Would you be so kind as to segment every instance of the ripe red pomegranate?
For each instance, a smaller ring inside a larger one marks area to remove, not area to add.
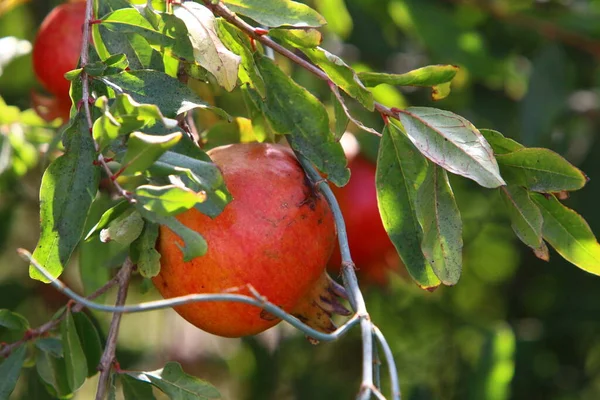
[[[77,2],[62,4],[54,8],[46,17],[42,23],[35,39],[32,55],[34,72],[40,82],[48,92],[55,96],[55,98],[45,98],[39,95],[33,97],[34,106],[44,118],[49,119],[54,116],[65,117],[65,110],[67,110],[66,116],[68,119],[68,109],[65,104],[70,104],[69,92],[70,82],[63,77],[65,73],[76,68],[82,46],[82,28],[85,18],[85,2]]]
[[[325,200],[311,185],[290,149],[279,145],[265,144],[236,144],[212,149],[208,154],[219,168],[234,199],[220,215],[212,219],[193,209],[177,216],[178,220],[203,235],[208,244],[208,253],[185,263],[178,245],[182,240],[166,227],[161,227],[157,248],[161,255],[161,272],[153,281],[158,290],[166,298],[195,293],[218,293],[231,288],[240,288],[239,292],[248,294],[247,285],[252,285],[262,296],[317,329],[328,332],[336,329],[328,317],[339,308],[334,296],[335,288],[326,273],[325,268],[336,240],[335,226],[331,210]],[[276,324],[279,320],[253,306],[229,302],[209,302],[192,304],[176,307],[176,311],[194,325],[208,332],[227,337],[235,337],[256,334]]]
[[[387,285],[389,270],[397,270],[400,262],[395,249],[383,226],[379,212],[377,202],[375,180],[376,166],[359,155],[350,160],[349,165],[351,172],[351,178],[348,184],[342,188],[332,187],[341,209],[346,225],[349,245],[352,257],[361,278],[366,282],[383,286]],[[341,263],[339,248],[335,248],[329,264],[332,270],[339,271]]]

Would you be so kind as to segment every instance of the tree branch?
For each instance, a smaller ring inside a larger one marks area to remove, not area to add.
[[[64,312],[58,317],[45,323],[37,328],[28,331],[23,339],[13,343],[3,346],[0,350],[0,357],[8,357],[12,351],[28,341],[36,339],[57,328],[65,317],[66,313]],[[118,283],[118,277],[115,276],[100,288],[87,297],[87,299],[91,300],[96,298],[107,292],[107,291]],[[78,312],[82,311],[84,307],[83,304],[77,303],[71,309],[72,312]]]
[[[118,335],[122,314],[117,312],[113,314],[108,335],[106,345],[98,367],[100,374],[96,396],[96,400],[101,400],[105,397],[108,385],[112,365],[114,361]],[[128,257],[117,275],[119,285],[119,289],[115,305],[120,306],[124,305],[126,300],[130,280],[133,269],[133,263]]]

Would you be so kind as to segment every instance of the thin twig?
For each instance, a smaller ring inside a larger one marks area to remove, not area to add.
[[[0,350],[0,359],[9,356],[11,352],[25,343],[38,338],[57,328],[65,317],[66,313],[63,311],[57,318],[53,319],[34,329],[27,331],[25,337],[18,341],[3,346]],[[92,300],[102,295],[118,283],[118,277],[115,276],[100,288],[88,296],[87,299]],[[76,303],[70,310],[75,313],[82,311],[84,307],[81,303]]]
[[[382,348],[387,361],[392,393],[392,398],[399,400],[401,399],[400,385],[398,379],[398,372],[396,368],[395,362],[393,360],[393,354],[389,345],[385,337],[382,333],[377,326],[373,326],[373,332],[375,336],[378,340]]]
[[[56,289],[84,307],[99,311],[115,313],[136,313],[174,307],[187,304],[203,302],[226,301],[237,302],[252,305],[263,309],[290,324],[307,335],[320,341],[327,342],[336,340],[345,334],[354,326],[361,322],[361,318],[356,314],[333,332],[328,334],[313,329],[274,304],[267,301],[265,297],[258,294],[254,297],[230,293],[232,290],[211,294],[193,294],[162,300],[152,301],[133,305],[115,306],[95,303],[76,293],[59,280],[55,278],[40,264],[32,257],[31,253],[23,249],[17,251],[46,278]]]
[[[122,314],[117,312],[113,314],[112,320],[110,326],[105,348],[98,367],[100,374],[96,396],[96,400],[103,400],[105,396],[108,386],[111,368],[114,361],[118,335]],[[115,305],[120,306],[124,305],[126,300],[130,280],[133,269],[133,263],[128,257],[118,274],[119,288]]]

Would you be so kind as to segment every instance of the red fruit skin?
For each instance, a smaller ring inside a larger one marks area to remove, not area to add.
[[[35,40],[32,54],[34,71],[39,80],[46,89],[60,99],[69,99],[70,82],[63,77],[65,73],[76,68],[82,46],[82,28],[85,18],[85,2],[75,2],[62,4],[54,8],[47,16],[42,23]]]
[[[289,149],[279,145],[263,144],[237,144],[213,149],[208,153],[221,171],[234,200],[214,220],[192,209],[176,217],[187,226],[199,232],[207,241],[209,252],[186,263],[176,243],[183,243],[171,230],[161,226],[157,248],[161,255],[161,273],[152,281],[165,298],[195,293],[217,293],[236,287],[241,289],[235,293],[249,294],[246,285],[251,284],[262,296],[291,313],[323,274],[336,239],[334,220],[330,209],[324,198],[315,193],[307,182],[303,170]],[[225,337],[237,337],[255,334],[277,324],[280,320],[261,312],[261,308],[230,302],[208,302],[182,306],[175,308],[185,319],[205,331]]]
[[[375,165],[357,155],[349,162],[351,178],[347,185],[342,188],[331,187],[337,199],[345,221],[351,255],[360,275],[369,283],[384,286],[388,283],[388,272],[392,269],[397,269],[399,262],[395,249],[385,230],[378,210],[375,181],[376,169]],[[338,245],[334,251],[329,264],[332,271],[340,271],[341,259]]]

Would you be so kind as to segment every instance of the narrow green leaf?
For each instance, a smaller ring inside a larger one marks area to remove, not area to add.
[[[255,54],[257,64],[263,76],[270,77],[265,81],[267,92],[265,106],[268,111],[266,115],[275,130],[280,133],[288,135],[291,146],[315,164],[318,169],[327,174],[328,179],[338,186],[346,185],[350,175],[349,171],[346,166],[347,162],[342,147],[335,139],[329,129],[329,118],[323,105],[311,94],[305,89],[294,82],[269,59]]]
[[[349,121],[349,119],[345,112],[344,107],[334,93],[332,91],[332,101],[334,109],[335,125],[334,129],[335,139],[340,140],[343,135],[346,131]]]
[[[147,400],[155,400],[155,397],[152,391],[152,386],[150,383],[140,379],[136,379],[131,376],[127,374],[121,374],[120,376],[121,384],[122,382],[123,393],[125,400],[138,400],[142,399]]]
[[[162,136],[149,135],[138,132],[133,132],[129,137],[127,144],[127,151],[122,161],[122,165],[124,166],[123,175],[132,175],[136,173],[145,171],[169,149],[179,142],[182,137],[181,132],[176,132],[170,135]]]
[[[351,68],[341,59],[335,55],[321,48],[313,49],[301,49],[309,58],[313,62],[326,72],[330,79],[345,92],[350,96],[360,102],[368,110],[373,111],[374,107],[374,101],[372,93],[366,88],[357,76],[356,72]]]
[[[241,82],[249,84],[253,86],[263,97],[265,94],[265,88],[264,81],[257,69],[255,65],[250,43],[247,35],[241,32],[239,29],[222,19],[217,19],[215,23],[219,37],[226,46],[234,53],[241,57],[241,68],[238,69],[238,76]]]
[[[485,139],[471,123],[459,115],[447,111],[424,107],[411,107],[400,112],[399,116],[408,136],[416,147],[428,158],[448,171],[472,179],[482,186],[490,188],[506,185],[500,174],[499,168],[491,148]]]
[[[148,278],[155,277],[160,271],[160,254],[156,249],[156,243],[159,233],[159,229],[158,225],[150,222],[146,222],[143,232],[133,245],[136,249],[138,254],[137,266],[140,273],[143,277]]]
[[[205,102],[187,86],[176,79],[162,72],[150,70],[141,70],[137,71],[124,72],[113,75],[101,77],[99,79],[118,93],[125,93],[130,94],[133,99],[139,103],[156,104],[164,116],[173,118],[180,114],[195,108],[211,110],[221,117],[231,120],[231,116],[221,109],[213,106]]]
[[[486,129],[479,129],[480,132],[488,142],[491,146],[495,154],[498,155],[504,154],[520,150],[524,148],[524,146],[513,140],[509,138],[504,137],[500,132],[494,130]]]
[[[539,249],[542,245],[542,228],[543,220],[542,215],[539,209],[531,199],[527,190],[518,186],[509,185],[499,189],[507,208],[511,221],[512,228],[521,241],[533,249]]]
[[[357,75],[365,86],[371,87],[381,84],[385,84],[401,86],[409,86],[432,87],[433,92],[432,96],[434,100],[438,100],[442,99],[448,95],[450,91],[450,83],[457,73],[459,68],[453,65],[433,65],[424,67],[402,74],[392,74],[369,72],[362,72]]]
[[[269,30],[269,36],[276,39],[286,42],[296,47],[303,48],[314,48],[320,45],[322,41],[322,33],[316,29],[291,29],[277,28]]]
[[[81,239],[87,216],[91,203],[96,194],[99,180],[99,168],[93,164],[96,155],[93,142],[83,112],[79,112],[65,132],[65,154],[54,161],[46,170],[42,179],[40,194],[40,210],[41,232],[38,244],[33,254],[34,258],[49,271],[52,276],[57,277],[61,274],[75,248]],[[29,272],[32,278],[48,282],[32,265]]]
[[[548,149],[542,148],[524,148],[510,153],[498,155],[496,158],[499,164],[502,175],[511,184],[524,186],[530,190],[534,191],[547,193],[565,191],[571,191],[581,189],[587,182],[587,178],[585,174],[562,157],[556,153]]]
[[[544,220],[543,225],[543,238],[564,258],[578,267],[588,272],[596,275],[600,275],[600,245],[586,221],[577,213],[562,204],[552,194],[545,198],[543,195],[532,193],[532,198],[539,207]]]
[[[14,350],[9,357],[4,360],[0,365],[0,400],[8,400],[15,387],[26,357],[26,346],[22,345]]]
[[[56,358],[64,358],[62,342],[58,338],[52,337],[46,337],[48,338],[43,338],[36,340],[35,345],[40,350],[48,353]]]
[[[416,216],[415,202],[418,188],[424,179],[427,168],[427,161],[412,144],[399,130],[396,126],[388,124],[384,130],[380,144],[377,162],[376,183],[378,204],[383,224],[386,230],[411,276],[420,287],[431,290],[440,285],[440,281],[425,258],[421,250],[422,231]]]
[[[159,186],[143,185],[137,188],[135,192],[135,199],[145,208],[149,211],[165,216],[177,215],[193,207],[198,203],[201,203],[206,200],[206,193],[202,191],[196,192],[190,189],[176,185]]]
[[[167,226],[172,231],[183,240],[183,245],[176,243],[182,252],[184,261],[190,261],[199,256],[206,254],[207,248],[207,244],[204,238],[197,232],[188,228],[173,216],[168,217],[150,212],[141,206],[136,207],[144,217],[146,219],[158,224]]]
[[[155,386],[165,393],[173,400],[199,400],[220,399],[221,397],[216,388],[209,383],[193,376],[186,374],[182,369],[180,364],[175,362],[168,362],[162,370],[151,372],[145,372],[144,374],[151,382]]]
[[[6,309],[0,309],[0,326],[4,327],[8,329],[23,333],[30,328],[29,323],[26,318],[21,315]]]
[[[100,231],[100,240],[104,243],[114,241],[123,245],[127,246],[137,239],[141,233],[144,226],[144,221],[140,214],[133,208],[130,208],[109,223],[108,227]]]
[[[455,285],[459,280],[462,268],[462,223],[460,213],[455,201],[453,193],[445,170],[435,165],[430,165],[427,175],[417,194],[416,206],[417,216],[423,231],[423,238],[421,244],[421,248],[437,277],[446,285]]]
[[[65,318],[61,324],[61,332],[64,355],[66,366],[67,381],[71,390],[75,391],[81,387],[87,378],[88,372],[86,357],[81,344],[73,317],[69,309]]]
[[[73,392],[69,386],[65,361],[64,357],[56,357],[50,352],[37,350],[36,353],[36,363],[35,361],[36,370],[40,378],[45,384],[51,395],[61,398],[69,398]]]
[[[272,0],[268,1],[260,0],[228,0],[223,2],[230,10],[238,14],[246,16],[266,27],[292,26],[295,27],[318,27],[326,24],[325,19],[314,10],[304,4],[288,0]]]
[[[99,334],[94,325],[87,315],[82,312],[72,314],[76,329],[87,363],[87,376],[90,377],[95,375],[98,371],[98,367],[103,351],[103,350]]]
[[[88,240],[92,235],[104,228],[111,222],[127,210],[130,206],[129,202],[125,200],[122,200],[114,206],[110,208],[102,214],[100,219],[88,233],[84,239],[84,240]]]

